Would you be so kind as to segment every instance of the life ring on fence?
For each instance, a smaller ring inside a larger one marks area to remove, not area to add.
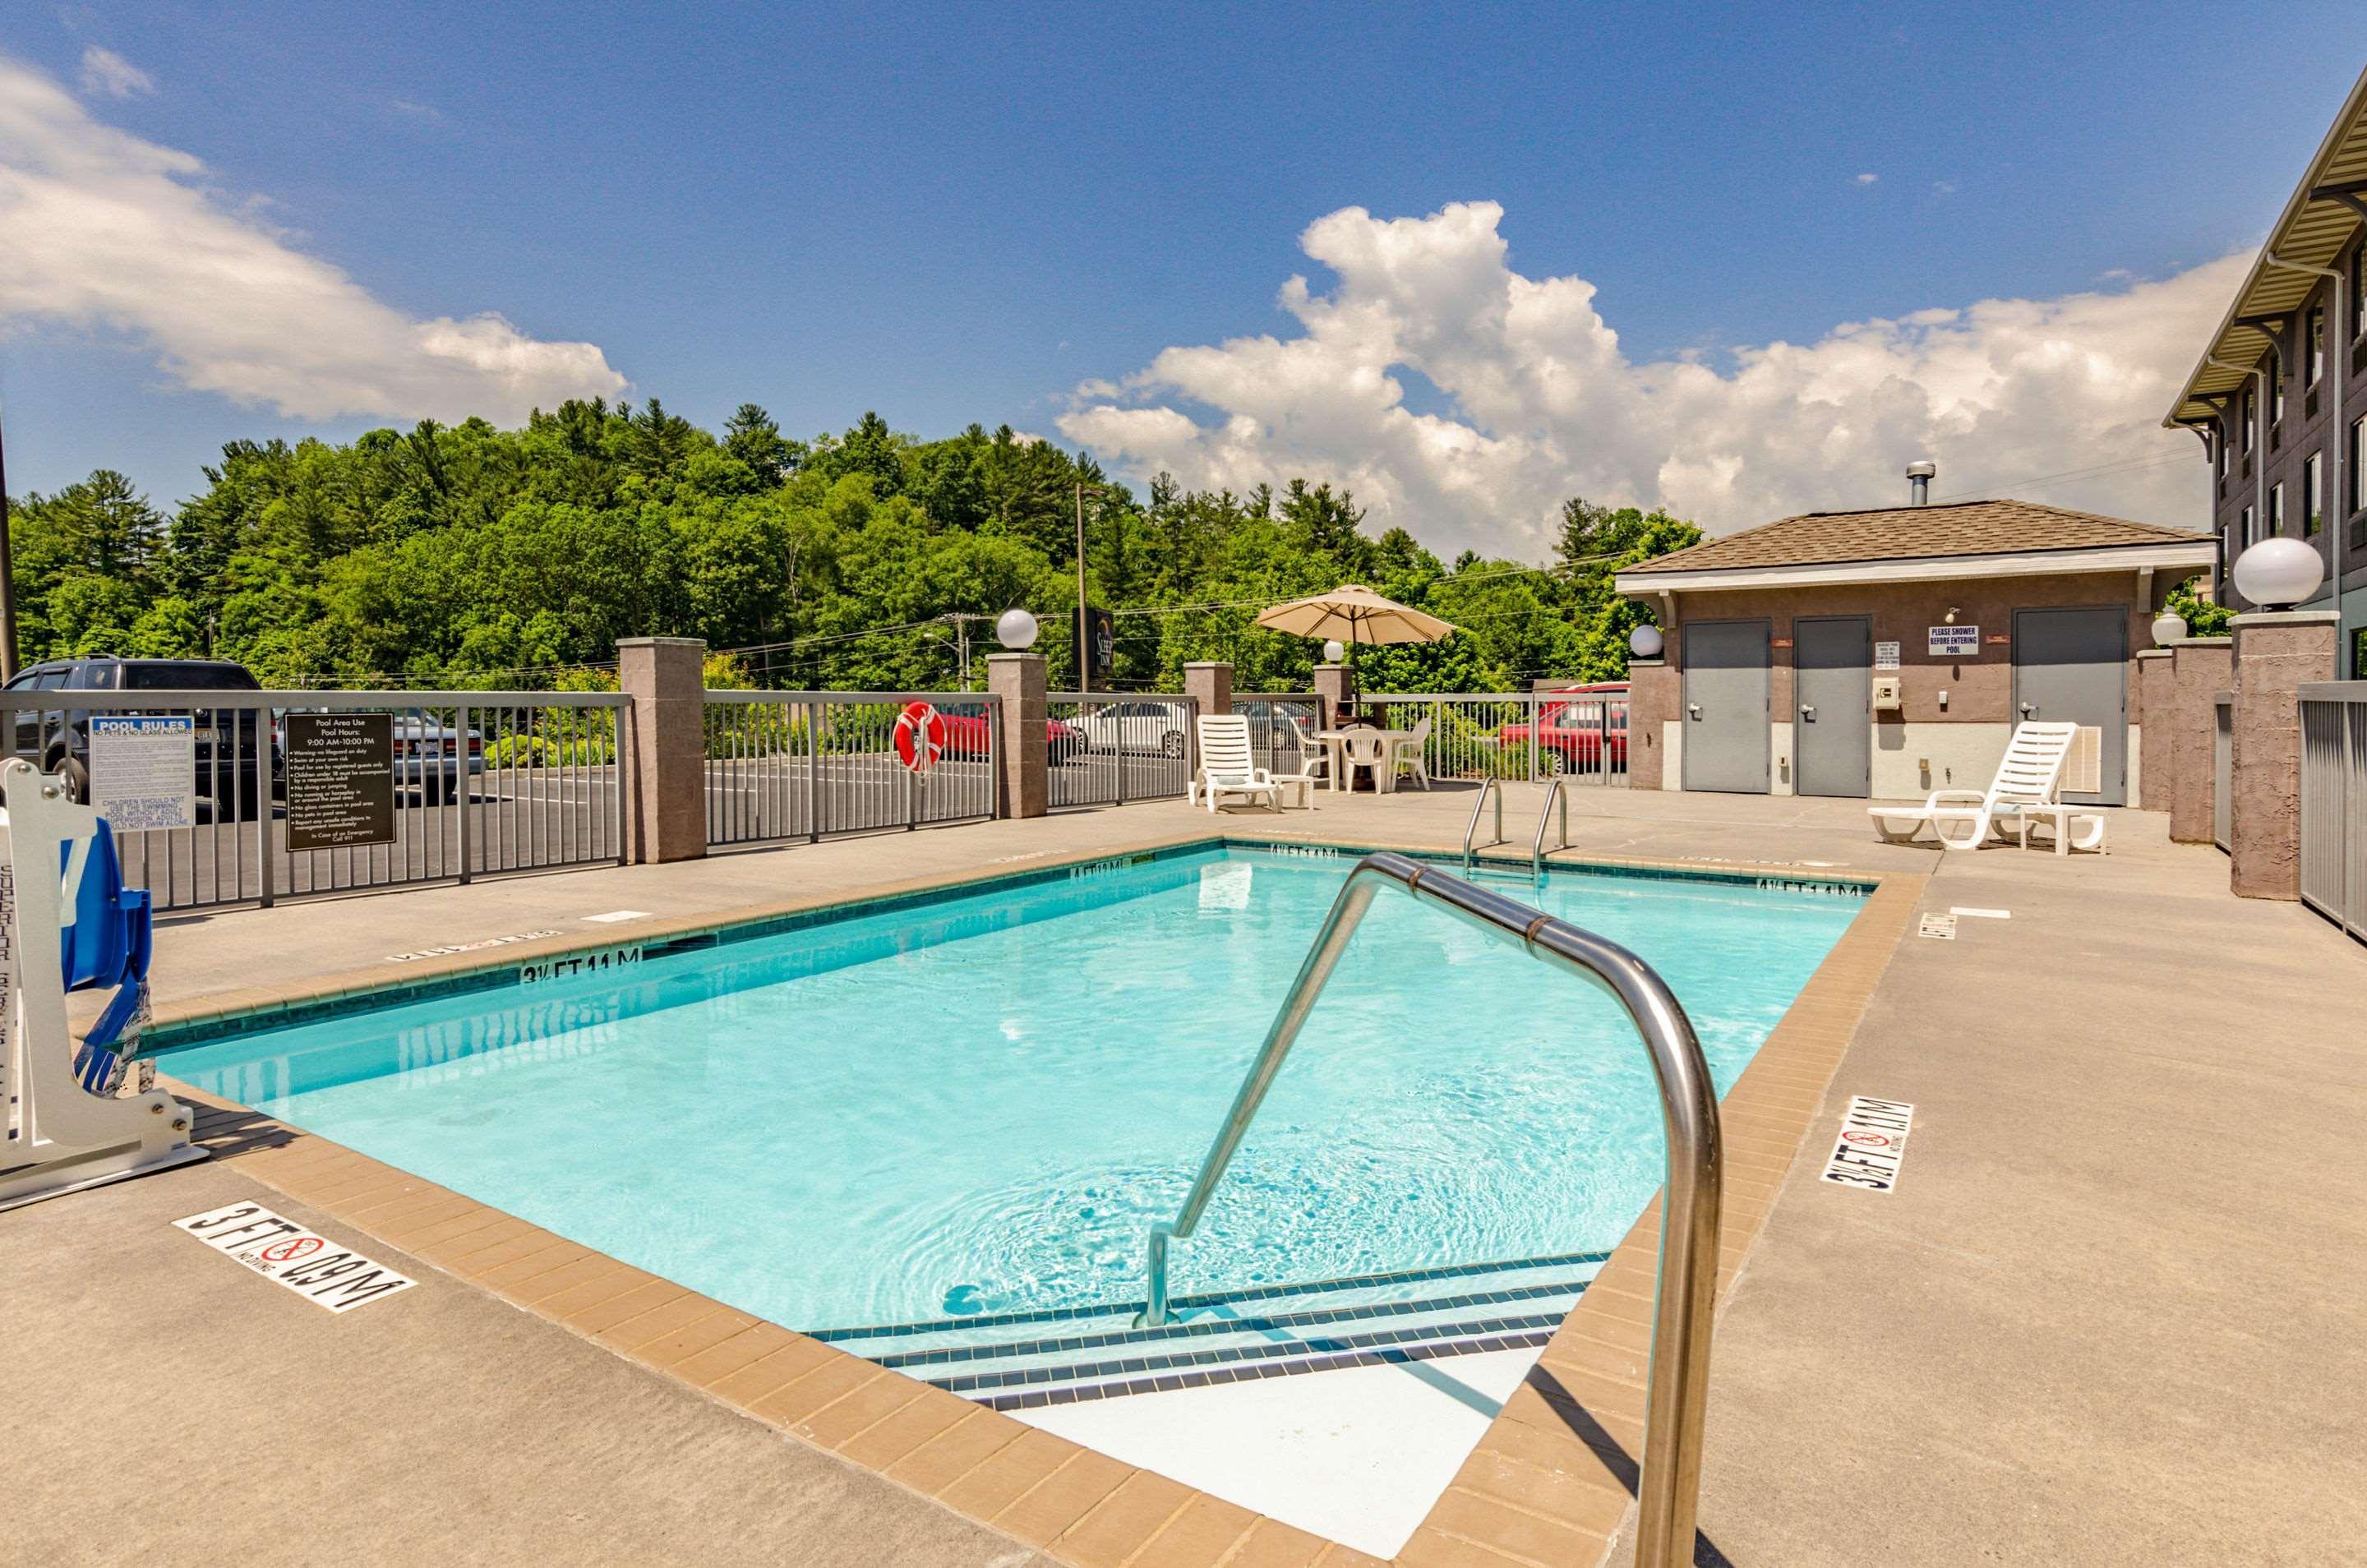
[[[894,737],[896,750],[904,766],[915,773],[926,773],[934,767],[944,752],[947,730],[944,716],[928,702],[915,701],[903,707],[895,724]]]

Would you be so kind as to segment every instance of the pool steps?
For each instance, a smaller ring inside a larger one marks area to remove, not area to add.
[[[913,1324],[819,1330],[813,1337],[995,1409],[1020,1409],[1335,1370],[1543,1347],[1600,1268],[1603,1254],[1586,1254],[1246,1290],[1178,1299],[1175,1319],[1159,1328],[1136,1328],[1134,1303]]]

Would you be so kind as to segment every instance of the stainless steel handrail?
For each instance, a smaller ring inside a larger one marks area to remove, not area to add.
[[[1564,775],[1557,774],[1551,778],[1532,844],[1532,880],[1543,877],[1544,841],[1547,822],[1557,803],[1559,807],[1559,841],[1556,849],[1569,848],[1567,797],[1562,794]]]
[[[1336,897],[1174,1222],[1154,1224],[1148,1241],[1149,1295],[1137,1326],[1158,1326],[1168,1320],[1167,1256],[1170,1240],[1189,1238],[1348,942],[1382,886],[1396,885],[1495,936],[1517,940],[1530,953],[1589,981],[1618,1001],[1635,1024],[1649,1054],[1662,1100],[1666,1161],[1660,1230],[1659,1284],[1649,1370],[1636,1562],[1642,1568],[1690,1568],[1693,1551],[1721,1203],[1722,1156],[1716,1089],[1694,1030],[1667,984],[1637,955],[1604,939],[1403,855],[1383,852],[1361,860]]]
[[[1472,872],[1475,857],[1474,839],[1478,829],[1482,810],[1492,794],[1495,803],[1494,836],[1486,847],[1507,842],[1503,830],[1503,803],[1501,781],[1491,776],[1483,780],[1464,836],[1462,850],[1462,870],[1467,876]]]

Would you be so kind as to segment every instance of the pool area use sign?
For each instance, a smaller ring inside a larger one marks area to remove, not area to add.
[[[94,715],[90,717],[88,768],[91,803],[118,833],[142,829],[185,828],[195,826],[195,721],[192,716]]]
[[[1895,1190],[1912,1120],[1913,1104],[1855,1095],[1852,1100],[1820,1180],[1877,1191]]]
[[[325,712],[288,714],[285,724],[286,818],[288,849],[297,852],[392,843],[395,827],[393,716],[382,713]]]
[[[1874,645],[1874,669],[1878,671],[1898,671],[1901,667],[1901,644],[1897,641],[1877,641]]]
[[[1977,657],[1982,647],[1978,626],[1961,626],[1948,625],[1928,627],[1928,651],[1931,656],[1954,658],[1967,656]]]
[[[242,1201],[172,1222],[179,1228],[275,1282],[332,1313],[341,1314],[410,1288],[417,1282],[258,1204]]]

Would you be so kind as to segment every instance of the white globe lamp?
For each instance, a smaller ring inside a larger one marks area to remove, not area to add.
[[[1324,660],[1331,664],[1338,664],[1343,660],[1346,649],[1339,640],[1326,640],[1322,649]]]
[[[1647,624],[1637,626],[1632,632],[1628,640],[1631,651],[1637,658],[1649,659],[1659,657],[1665,647],[1662,632],[1655,626]]]
[[[2151,633],[2154,644],[2157,647],[2165,647],[2186,637],[2189,628],[2185,620],[2174,611],[2165,608],[2151,624]]]
[[[1039,635],[1039,626],[1036,617],[1026,609],[1015,607],[1004,612],[996,621],[996,637],[1002,646],[1014,651],[1023,651],[1033,646]]]
[[[2245,551],[2236,561],[2232,574],[2235,586],[2243,598],[2266,608],[2288,607],[2305,601],[2317,587],[2325,573],[2317,549],[2298,538],[2282,536],[2262,540]]]

